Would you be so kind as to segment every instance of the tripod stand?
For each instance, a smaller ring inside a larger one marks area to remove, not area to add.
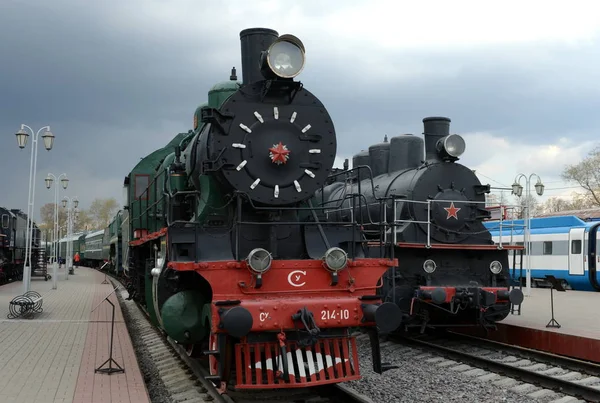
[[[546,279],[551,283],[551,315],[552,315],[551,319],[546,326],[548,328],[560,328],[561,326],[554,317],[553,290],[555,289],[558,291],[565,292],[566,290],[562,286],[561,282],[557,280],[554,276],[550,275],[545,275]]]
[[[109,282],[107,280],[107,274],[105,271],[105,276],[104,281],[100,284],[108,284]],[[102,270],[108,263],[107,261],[100,269],[101,272]],[[114,310],[114,307],[113,308]]]
[[[119,287],[118,285],[114,290],[103,299],[92,311],[93,312],[102,302],[107,301],[112,307],[111,333],[110,344],[110,349],[109,358],[94,371],[97,372],[105,373],[110,375],[114,373],[123,373],[126,371],[112,358],[113,350],[114,329],[115,313],[115,306],[109,299],[110,295],[116,291]],[[101,368],[108,364],[108,368]],[[114,364],[117,367],[113,367],[113,362]]]

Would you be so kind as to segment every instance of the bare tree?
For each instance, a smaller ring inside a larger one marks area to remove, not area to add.
[[[532,194],[528,196],[516,197],[516,201],[517,202],[513,203],[520,207],[515,213],[517,219],[521,219],[525,218],[525,209],[529,204],[530,212],[530,217],[534,217],[538,215],[541,211],[540,205],[537,200]]]
[[[572,210],[572,203],[565,199],[558,197],[551,197],[541,206],[544,213],[554,213],[568,210]]]
[[[112,198],[104,199],[96,198],[92,203],[88,211],[89,217],[93,226],[97,229],[101,229],[107,226],[118,211],[118,203],[116,199]]]
[[[577,164],[566,166],[562,174],[562,178],[567,181],[578,183],[586,192],[590,196],[594,206],[600,206],[600,147],[598,147],[587,154],[589,155]]]
[[[116,214],[118,207],[118,202],[113,198],[108,199],[95,199],[88,210],[82,209],[78,209],[73,221],[73,232],[88,231],[105,228]],[[47,203],[40,208],[41,222],[38,224],[42,230],[48,230],[52,231],[54,220],[54,203]],[[59,203],[59,208],[58,212],[59,218],[59,227],[64,226],[67,220],[67,211]]]
[[[597,207],[591,194],[584,194],[573,192],[571,200],[558,197],[550,197],[541,207],[542,213],[554,213],[573,210],[582,210]]]
[[[73,225],[73,233],[85,231],[93,229],[92,219],[91,219],[89,214],[87,210],[82,210],[77,212],[77,218],[74,218]]]
[[[47,203],[40,207],[41,222],[37,225],[43,230],[50,229],[50,231],[53,227],[55,215],[55,203]],[[59,203],[58,214],[58,222],[59,228],[65,224],[67,219],[67,215],[65,211]]]

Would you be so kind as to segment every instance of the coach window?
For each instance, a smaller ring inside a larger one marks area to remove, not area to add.
[[[571,245],[571,254],[581,254],[581,248],[582,244],[581,240],[572,240]]]
[[[552,255],[552,241],[544,241],[543,244],[543,255]]]
[[[9,226],[9,216],[7,214],[3,214],[2,217],[2,227],[4,228],[8,228]]]

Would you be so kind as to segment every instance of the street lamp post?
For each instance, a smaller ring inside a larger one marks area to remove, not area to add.
[[[66,173],[62,173],[57,177],[51,173],[48,173],[45,182],[47,189],[51,189],[53,182],[55,182],[55,206],[54,229],[54,236],[55,244],[53,252],[54,259],[53,274],[53,289],[57,289],[58,253],[58,196],[59,191],[58,184],[59,180],[64,190],[66,190],[68,186],[69,179],[67,178]]]
[[[38,149],[37,144],[39,135],[45,128],[45,132],[42,136],[44,143],[45,149],[49,151],[52,149],[55,136],[50,132],[50,126],[41,127],[36,134],[32,128],[22,123],[20,130],[16,134],[18,145],[20,149],[25,149],[29,135],[25,129],[29,130],[33,136],[30,166],[28,193],[27,227],[26,234],[26,243],[23,278],[24,293],[28,292],[30,288],[31,276],[31,259],[33,231],[33,220],[35,191],[35,180],[37,164],[37,153]]]
[[[77,198],[72,198],[65,196],[62,201],[62,206],[67,209],[67,246],[66,257],[67,255],[66,264],[66,277],[68,281],[68,275],[72,268],[72,257],[73,253],[72,244],[73,228],[73,224],[74,216],[77,211],[78,202]]]
[[[521,197],[523,191],[523,187],[520,183],[521,178],[525,178],[526,185],[525,187],[526,191],[525,198],[525,213],[524,221],[525,219],[524,243],[526,254],[526,290],[525,295],[530,296],[531,294],[531,242],[530,238],[531,226],[530,204],[531,200],[531,180],[533,176],[537,177],[537,181],[534,187],[535,187],[536,192],[539,196],[543,196],[544,186],[539,175],[532,173],[528,177],[523,173],[517,175],[512,186],[512,193],[518,197]]]

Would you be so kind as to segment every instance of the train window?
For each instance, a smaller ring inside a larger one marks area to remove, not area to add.
[[[552,255],[552,245],[553,247],[552,241],[544,241],[543,244],[543,255]]]
[[[149,185],[149,175],[137,174],[135,177],[135,183],[134,187],[135,191],[135,199],[148,200],[148,192],[146,192]]]
[[[9,216],[7,214],[3,214],[2,217],[2,228],[9,228]]]
[[[571,245],[571,254],[581,254],[582,251],[582,247],[581,249],[582,244],[581,240],[572,240]]]

